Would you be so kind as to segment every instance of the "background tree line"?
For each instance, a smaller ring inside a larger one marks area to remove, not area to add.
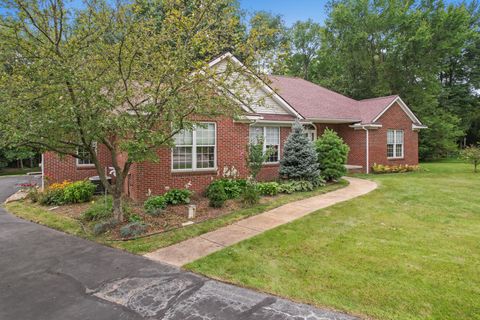
[[[476,144],[480,139],[480,60],[479,7],[477,2],[446,5],[443,1],[368,0],[338,0],[330,2],[327,8],[327,17],[324,26],[310,20],[297,22],[288,28],[280,16],[264,12],[256,12],[248,23],[248,38],[257,38],[262,46],[257,49],[258,65],[272,73],[301,77],[356,99],[362,99],[395,94],[399,94],[429,128],[420,133],[420,157],[425,160],[443,157],[457,150],[459,145]]]

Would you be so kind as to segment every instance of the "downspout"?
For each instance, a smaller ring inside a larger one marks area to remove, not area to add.
[[[366,133],[366,151],[365,149],[366,155],[366,172],[368,175],[370,170],[369,161],[369,130],[367,128],[363,127],[361,128],[364,129]]]

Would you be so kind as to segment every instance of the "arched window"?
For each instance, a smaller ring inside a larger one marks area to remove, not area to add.
[[[317,137],[317,130],[315,125],[311,124],[307,124],[303,126],[304,128],[304,133],[311,142],[315,141]]]

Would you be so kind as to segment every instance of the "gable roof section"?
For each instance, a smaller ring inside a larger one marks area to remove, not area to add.
[[[388,110],[396,103],[400,104],[399,105],[411,120],[413,124],[422,125],[420,121],[411,110],[405,103],[398,95],[394,95],[396,96],[384,97],[386,98],[384,102],[384,103],[390,99],[391,97],[395,98],[385,107],[383,107],[383,110],[376,115],[372,122],[374,122],[378,121],[383,114]],[[366,101],[367,100],[362,100],[361,103]],[[379,100],[381,99],[380,97]],[[371,100],[373,99],[368,99]]]
[[[255,81],[257,81],[259,91],[267,97],[271,99],[277,105],[283,110],[285,111],[285,114],[292,115],[296,118],[303,119],[302,115],[294,108],[281,96],[261,79],[256,75],[248,70],[245,65],[229,52],[228,52],[213,60],[209,63],[209,67],[212,68],[216,66],[225,61],[230,61],[239,67],[244,69],[252,75]],[[235,98],[232,92],[229,92],[230,95],[241,104],[242,108],[251,110],[256,111],[254,107],[250,106],[246,107],[244,103]],[[268,108],[262,108],[260,107],[256,109],[264,109],[269,112]]]
[[[330,122],[344,122],[369,124],[374,123],[394,104],[397,102],[414,124],[423,125],[398,95],[362,100],[358,101],[345,96],[300,78],[283,76],[269,76],[273,88],[293,107],[306,119]]]

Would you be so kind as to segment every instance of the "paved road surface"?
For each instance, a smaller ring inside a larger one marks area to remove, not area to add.
[[[354,319],[347,315],[318,309],[215,281],[134,255],[61,233],[45,227],[16,218],[0,207],[0,320],[78,320],[164,319]],[[28,181],[28,177],[0,177],[0,203],[17,189],[16,184]]]

